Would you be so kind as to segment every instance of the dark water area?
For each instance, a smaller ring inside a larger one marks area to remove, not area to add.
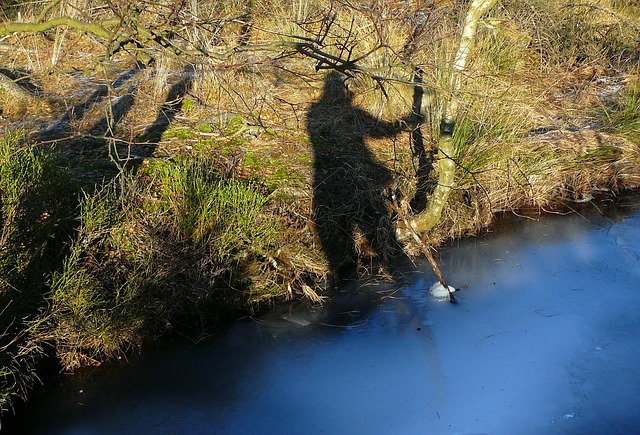
[[[636,194],[605,204],[584,204],[577,214],[502,220],[487,236],[457,241],[441,251],[440,261],[447,280],[456,287],[469,286],[455,293],[459,304],[450,304],[428,293],[436,279],[425,262],[407,269],[398,284],[350,283],[320,308],[293,304],[259,318],[241,319],[196,344],[179,338],[146,346],[143,353],[128,361],[55,378],[33,396],[30,404],[6,430],[23,434],[255,434],[356,434],[447,434],[451,433],[542,434],[640,433],[640,194]]]

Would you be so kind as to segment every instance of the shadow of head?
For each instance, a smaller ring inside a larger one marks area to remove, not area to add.
[[[325,78],[323,90],[322,99],[326,102],[331,102],[341,104],[351,104],[353,99],[353,93],[348,89],[347,82],[347,77],[336,72],[329,72]]]

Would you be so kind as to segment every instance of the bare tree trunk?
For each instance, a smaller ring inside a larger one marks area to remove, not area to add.
[[[452,138],[457,118],[458,106],[458,96],[462,83],[462,76],[466,68],[469,56],[473,48],[473,44],[480,18],[494,6],[497,0],[474,0],[469,8],[454,63],[450,81],[450,94],[445,104],[442,117],[437,145],[438,149],[438,170],[439,176],[438,183],[430,199],[427,209],[415,216],[409,223],[418,234],[423,234],[423,240],[427,232],[437,224],[440,219],[450,193],[454,186],[455,176],[455,162],[456,154]],[[410,237],[409,229],[398,226],[398,237],[405,239]]]

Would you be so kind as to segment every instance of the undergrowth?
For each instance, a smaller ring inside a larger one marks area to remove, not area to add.
[[[85,197],[81,205],[79,234],[61,272],[55,273],[52,283],[50,331],[63,367],[67,369],[102,361],[141,344],[142,339],[176,327],[190,329],[195,325],[203,328],[229,316],[247,304],[252,293],[268,288],[272,298],[280,290],[266,279],[277,280],[275,273],[269,274],[267,260],[278,247],[277,237],[280,225],[277,218],[264,213],[266,197],[253,185],[241,180],[222,179],[206,161],[181,159],[177,161],[157,161],[145,167],[141,175],[123,175],[96,195]],[[260,277],[247,273],[256,263],[264,266]]]
[[[632,87],[604,113],[605,124],[604,126],[606,130],[620,135],[627,138],[640,146],[640,83]]]
[[[9,409],[16,398],[25,398],[27,390],[36,378],[35,368],[44,350],[35,342],[30,332],[30,324],[46,306],[47,280],[50,273],[60,267],[66,251],[66,246],[74,221],[75,202],[73,198],[71,181],[59,164],[57,156],[20,143],[22,136],[21,132],[7,132],[0,139],[0,413]]]
[[[130,348],[140,346],[144,338],[176,330],[193,337],[246,309],[291,291],[290,284],[300,272],[283,260],[283,220],[267,203],[268,199],[259,186],[244,180],[220,176],[213,161],[202,158],[183,158],[152,161],[137,172],[122,173],[98,189],[88,188],[77,207],[75,188],[67,171],[53,153],[18,144],[21,136],[6,134],[0,143],[0,270],[0,350],[0,404],[5,412],[19,398],[23,398],[35,380],[37,363],[53,348],[64,371],[94,364],[125,354]]]

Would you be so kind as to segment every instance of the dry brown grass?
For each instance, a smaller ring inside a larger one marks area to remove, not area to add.
[[[487,143],[478,144],[468,156],[462,160],[456,202],[462,206],[450,211],[448,222],[443,227],[458,228],[446,235],[457,237],[474,233],[491,223],[496,213],[507,211],[517,213],[520,209],[534,207],[541,212],[554,210],[555,206],[590,200],[593,194],[604,192],[616,192],[637,187],[640,180],[639,153],[638,145],[622,139],[590,130],[573,132],[557,130],[529,138],[525,141],[511,144]]]
[[[451,228],[432,237],[436,240],[473,233],[491,222],[492,213],[533,205],[545,209],[554,202],[585,198],[591,190],[622,189],[636,185],[634,167],[638,153],[628,141],[598,132],[599,114],[608,101],[618,98],[633,71],[633,32],[620,23],[632,20],[636,6],[629,2],[599,1],[589,14],[556,3],[533,1],[525,2],[503,2],[480,27],[478,51],[471,63],[461,100],[467,125],[458,136],[461,149],[458,193],[441,228]],[[291,224],[309,231],[313,228],[310,204],[313,162],[306,126],[306,111],[320,96],[325,74],[313,71],[317,61],[299,56],[283,57],[283,47],[272,51],[240,50],[221,62],[203,58],[194,62],[191,87],[184,97],[189,102],[172,121],[170,130],[184,129],[186,137],[168,131],[155,149],[156,155],[197,154],[217,155],[224,171],[258,179],[274,178],[283,164],[297,174],[296,182],[285,178],[276,183],[267,182],[278,192],[285,192],[289,181],[306,194],[292,197],[287,207],[296,210]],[[427,149],[432,146],[438,126],[438,114],[447,90],[447,66],[455,47],[463,5],[438,2],[424,6],[427,31],[411,41],[412,21],[404,18],[416,15],[415,5],[394,2],[380,3],[379,9],[368,9],[362,3],[351,9],[343,5],[332,10],[325,2],[254,2],[253,10],[221,9],[221,3],[200,5],[199,17],[231,17],[246,13],[252,25],[242,38],[250,45],[278,43],[296,36],[315,39],[327,23],[318,18],[331,9],[337,17],[321,48],[334,56],[348,47],[361,66],[376,72],[382,81],[356,73],[347,83],[354,96],[354,106],[384,120],[394,121],[410,113],[413,102],[413,67],[420,67],[425,93],[422,106],[426,119],[422,131]],[[3,114],[9,122],[37,123],[55,119],[71,107],[82,102],[100,85],[108,84],[115,78],[114,71],[133,67],[131,59],[123,54],[106,67],[106,74],[96,67],[102,48],[91,39],[72,32],[54,35],[52,41],[36,36],[7,38],[3,43],[23,49],[0,52],[4,65],[29,69],[31,78],[44,90],[45,99],[3,101]],[[134,103],[117,126],[117,135],[125,142],[137,138],[160,114],[168,92],[181,77],[182,62],[169,54],[158,57],[155,68],[139,73],[134,85],[110,90],[112,98],[133,92]],[[368,139],[367,144],[377,159],[397,175],[390,189],[406,201],[414,195],[416,164],[410,150],[407,132],[394,139]],[[187,31],[191,44],[214,51],[238,43],[239,23],[222,26],[214,39],[192,29]],[[97,104],[82,118],[71,123],[74,134],[85,132],[104,114],[104,104]],[[228,136],[229,121],[241,120],[245,127]],[[547,159],[556,163],[538,169],[535,163]],[[351,129],[343,134],[346,142],[356,132]],[[87,79],[68,72],[73,70],[83,71]],[[575,32],[576,26],[587,26],[588,32]],[[200,125],[210,126],[213,131],[197,131]],[[328,112],[327,122],[335,122],[335,114]],[[311,236],[303,244],[314,243]],[[527,133],[547,130],[546,134]],[[410,54],[408,44],[415,43]]]

